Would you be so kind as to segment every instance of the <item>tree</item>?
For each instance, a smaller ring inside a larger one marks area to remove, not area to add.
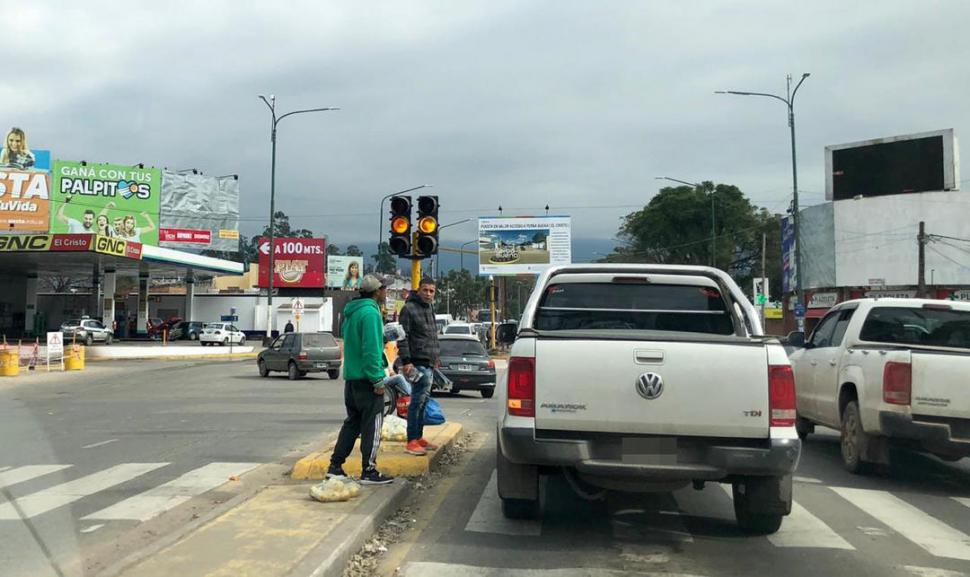
[[[601,261],[608,262],[638,262],[672,264],[710,265],[712,260],[711,225],[711,205],[713,196],[715,216],[716,255],[714,259],[717,267],[728,272],[746,290],[754,276],[760,276],[762,246],[762,232],[768,236],[767,271],[771,286],[780,288],[781,268],[780,245],[780,217],[754,206],[736,186],[704,182],[698,187],[685,186],[665,187],[642,209],[625,216],[618,232],[618,239],[623,243]]]
[[[346,250],[346,255],[356,257],[362,257],[363,253],[360,248],[356,245],[349,245]]]
[[[374,269],[381,274],[390,274],[397,271],[396,260],[392,254],[386,242],[382,242],[379,246],[378,254],[375,254],[370,257],[375,261]]]
[[[487,278],[479,276],[473,276],[466,270],[452,269],[439,280],[438,291],[439,295],[436,309],[440,312],[444,311],[445,302],[450,300],[450,308],[453,316],[469,318],[471,310],[476,310],[486,305],[487,289],[489,282]],[[446,291],[451,291],[449,296]]]
[[[328,244],[326,248],[326,253],[329,257],[331,255],[340,256],[340,249],[338,245],[332,244]]]

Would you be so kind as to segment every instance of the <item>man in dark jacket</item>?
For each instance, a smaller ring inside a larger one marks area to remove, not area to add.
[[[359,291],[361,296],[345,307],[342,328],[344,339],[344,356],[345,404],[348,415],[341,428],[332,455],[327,478],[346,478],[342,465],[353,449],[357,437],[361,436],[362,471],[360,479],[361,484],[388,484],[394,479],[377,472],[376,463],[380,441],[384,403],[384,385],[386,361],[383,352],[383,322],[378,305],[386,297],[386,286],[382,280],[373,275],[368,275],[361,281]]]
[[[436,290],[435,282],[429,278],[425,278],[420,281],[419,289],[412,294],[401,310],[399,321],[407,335],[405,339],[399,342],[399,355],[403,364],[403,373],[412,383],[412,391],[407,420],[407,439],[406,452],[415,455],[426,455],[428,450],[434,450],[438,447],[423,438],[423,429],[426,405],[432,387],[433,371],[440,355],[434,311],[432,305]],[[417,371],[420,376],[417,380],[411,378],[412,371]]]

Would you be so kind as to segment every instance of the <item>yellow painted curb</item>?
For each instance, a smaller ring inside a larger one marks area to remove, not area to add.
[[[416,477],[428,474],[444,450],[453,443],[463,429],[460,423],[450,422],[443,425],[425,427],[425,438],[440,447],[437,451],[429,452],[428,456],[416,456],[404,453],[405,443],[382,441],[377,460],[378,469],[384,474],[396,477]],[[291,478],[295,480],[323,480],[329,466],[333,445],[326,450],[311,453],[296,463],[291,473]],[[359,476],[361,471],[361,461],[359,438],[353,450],[343,466],[345,472],[352,476]]]

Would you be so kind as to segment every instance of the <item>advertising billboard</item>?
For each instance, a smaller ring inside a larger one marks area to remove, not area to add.
[[[327,288],[343,290],[358,290],[360,286],[360,282],[363,276],[363,257],[349,256],[343,256],[327,255],[327,271],[326,284]]]
[[[6,133],[3,141],[0,145],[0,167],[22,170],[48,172],[51,168],[50,161],[51,157],[49,150],[32,149],[29,145],[28,137],[24,130],[13,126]]]
[[[571,264],[571,218],[567,216],[548,216],[546,217],[479,217],[479,273],[485,275],[539,274],[551,266]]]
[[[163,247],[205,249],[232,252],[239,251],[239,184],[236,176],[212,177],[200,174],[166,171],[162,175],[161,187],[159,244]]]
[[[321,238],[274,238],[274,288],[325,288],[325,241]],[[261,237],[258,242],[259,264],[258,288],[269,288],[269,238]]]
[[[158,169],[105,164],[95,164],[56,160],[53,169],[53,190],[51,198],[51,233],[94,233],[131,242],[158,246],[158,226],[161,173]]]
[[[50,221],[50,177],[47,173],[0,167],[0,232],[5,233],[41,232],[45,233],[49,231]]]
[[[781,221],[782,239],[782,293],[786,294],[795,291],[795,263],[794,252],[795,242],[793,221],[791,217],[785,217]]]

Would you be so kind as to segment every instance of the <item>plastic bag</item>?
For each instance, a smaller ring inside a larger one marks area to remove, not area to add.
[[[406,420],[407,416],[411,398],[408,394],[404,396],[400,396],[397,398],[396,405],[398,417]]]
[[[390,441],[403,442],[407,440],[407,421],[395,415],[388,415],[384,420],[381,432],[381,439],[385,441]]]
[[[429,398],[426,404],[424,423],[428,425],[439,425],[445,423],[446,420],[439,403],[434,398]]]
[[[332,478],[315,485],[310,488],[310,496],[315,500],[322,502],[337,502],[346,501],[352,498],[357,497],[360,493],[360,487],[353,479],[344,479]]]

